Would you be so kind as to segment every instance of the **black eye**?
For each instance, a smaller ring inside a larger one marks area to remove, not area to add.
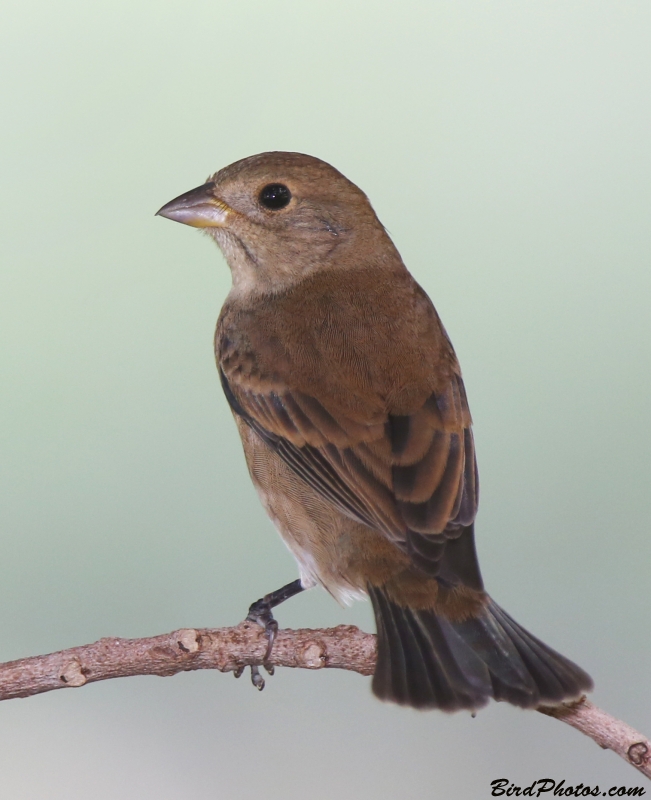
[[[278,210],[287,206],[291,199],[291,192],[284,184],[269,184],[262,189],[259,195],[259,201],[262,206],[272,210]]]

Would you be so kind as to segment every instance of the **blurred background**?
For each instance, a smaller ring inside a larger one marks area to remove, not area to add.
[[[651,603],[649,599],[651,442],[650,191],[651,6],[642,2],[452,2],[302,2],[298,0],[174,3],[29,0],[6,8],[0,38],[3,125],[0,134],[0,338],[1,344],[0,661],[39,654],[114,636],[149,636],[188,626],[223,626],[241,621],[253,599],[296,578],[296,568],[256,499],[213,362],[211,334],[231,278],[215,244],[192,230],[153,216],[158,207],[236,159],[268,149],[298,150],[328,160],[365,190],[416,278],[432,297],[458,351],[474,416],[482,487],[477,544],[488,590],[517,620],[593,674],[596,704],[651,734]],[[496,703],[477,714],[419,713],[375,702],[367,679],[348,673],[279,670],[263,693],[218,672],[117,680],[0,705],[0,771],[4,796],[17,800],[234,798],[478,798],[490,796],[490,780],[506,778],[522,786],[544,777],[595,786],[641,785],[643,778],[613,755],[559,722]],[[369,604],[344,609],[315,589],[285,604],[276,616],[285,627],[355,624],[373,629]]]

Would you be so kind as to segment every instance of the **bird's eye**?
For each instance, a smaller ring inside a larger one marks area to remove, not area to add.
[[[289,204],[292,195],[289,189],[284,184],[269,184],[260,191],[259,197],[259,201],[261,205],[271,210],[278,210],[284,208]]]

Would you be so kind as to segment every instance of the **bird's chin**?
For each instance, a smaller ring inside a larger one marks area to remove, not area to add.
[[[242,273],[246,274],[256,271],[256,264],[249,251],[244,245],[239,237],[233,231],[223,228],[215,228],[205,228],[200,231],[209,237],[216,243],[230,268],[234,278]]]
[[[237,238],[228,230],[224,228],[212,227],[205,227],[199,231],[213,240],[218,246],[226,258],[228,258],[228,254],[237,244]]]

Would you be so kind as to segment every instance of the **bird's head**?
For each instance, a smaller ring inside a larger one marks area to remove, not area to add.
[[[358,259],[371,261],[386,251],[389,239],[363,192],[329,164],[314,157],[291,152],[269,152],[243,159],[217,172],[203,185],[174,199],[159,210],[158,215],[201,229],[215,239],[231,268],[235,288],[272,292],[293,283],[314,270],[353,263],[348,254],[354,251]]]

